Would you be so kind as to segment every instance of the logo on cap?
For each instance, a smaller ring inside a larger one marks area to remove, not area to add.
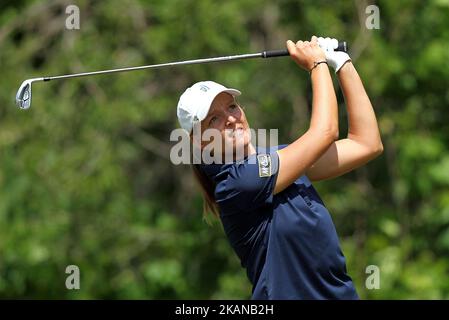
[[[201,85],[200,87],[200,91],[201,90],[205,92],[207,92],[210,88],[204,85]]]

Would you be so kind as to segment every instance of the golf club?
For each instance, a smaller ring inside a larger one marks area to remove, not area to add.
[[[21,109],[27,109],[31,107],[32,89],[32,82],[46,81],[87,76],[131,71],[154,68],[159,68],[173,66],[195,64],[236,60],[255,58],[267,58],[285,56],[289,56],[288,49],[282,50],[273,50],[256,53],[208,58],[182,61],[151,65],[104,70],[100,71],[88,72],[64,75],[35,78],[25,80],[18,89],[16,96],[16,105]],[[347,43],[344,41],[338,43],[338,47],[334,50],[347,52]]]

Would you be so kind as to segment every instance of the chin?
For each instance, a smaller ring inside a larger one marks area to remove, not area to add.
[[[226,137],[223,142],[224,142],[224,153],[227,153],[232,150],[232,155],[242,156],[247,154],[249,145],[250,145],[250,136],[247,129],[246,131],[242,134],[236,137]]]

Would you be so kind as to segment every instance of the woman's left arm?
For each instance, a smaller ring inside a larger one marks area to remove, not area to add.
[[[349,123],[349,128],[347,138],[334,141],[328,149],[306,172],[307,177],[312,181],[316,181],[328,179],[340,176],[354,169],[359,167],[380,155],[383,151],[383,146],[375,114],[369,98],[365,90],[362,82],[356,70],[350,60],[341,67],[337,73],[345,99],[347,108]]]

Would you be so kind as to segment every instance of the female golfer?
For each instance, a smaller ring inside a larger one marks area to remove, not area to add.
[[[213,141],[214,146],[213,160],[194,165],[194,172],[203,190],[206,207],[219,216],[230,244],[238,256],[252,284],[252,299],[358,299],[357,294],[351,279],[347,273],[345,260],[331,216],[311,183],[315,181],[334,178],[361,166],[382,153],[383,148],[374,111],[360,79],[348,55],[343,52],[335,52],[337,40],[314,37],[309,41],[287,42],[288,50],[292,59],[301,67],[310,73],[313,93],[312,111],[309,129],[289,145],[272,148],[261,148],[253,146],[250,141],[249,124],[241,107],[235,99],[241,92],[210,81],[196,83],[182,94],[178,103],[178,118],[181,125],[193,138],[195,130],[201,133],[200,150],[205,150]],[[347,106],[349,122],[349,130],[347,138],[339,140],[337,101],[328,65],[334,69],[340,82]],[[222,148],[216,149],[217,142],[222,143]],[[205,132],[216,131],[211,133],[205,138]]]

